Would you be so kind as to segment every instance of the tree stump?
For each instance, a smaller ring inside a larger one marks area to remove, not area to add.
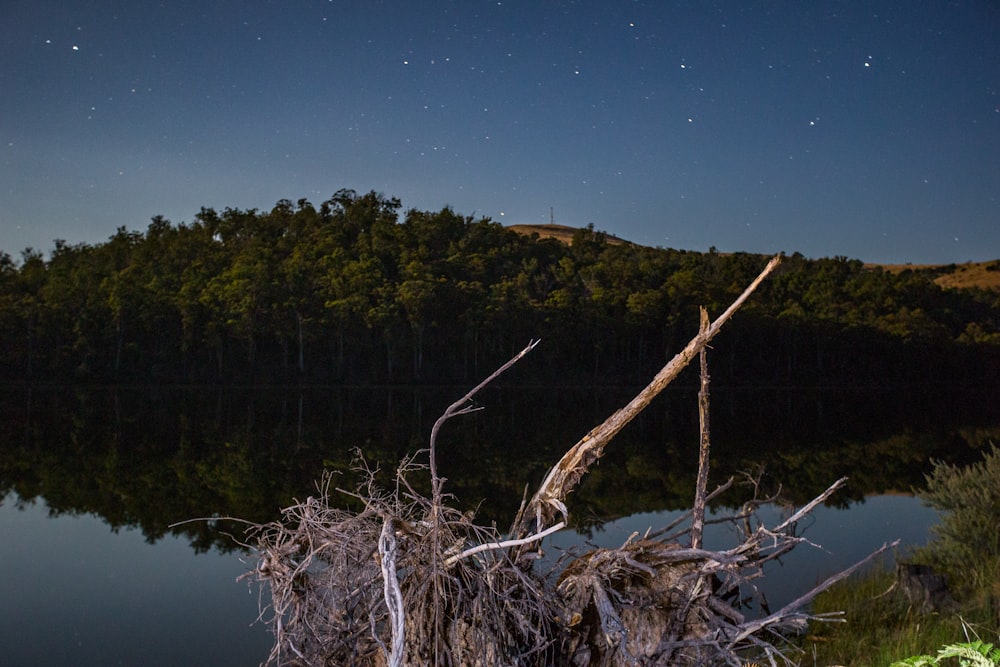
[[[900,563],[897,567],[897,581],[899,588],[908,602],[916,609],[926,613],[946,610],[953,607],[955,602],[949,591],[945,577],[937,573],[931,566],[918,564]]]

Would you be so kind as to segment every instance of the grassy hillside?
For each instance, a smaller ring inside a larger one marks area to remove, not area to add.
[[[570,244],[578,228],[559,224],[515,224],[508,227],[509,229],[528,236],[532,234],[537,234],[541,238],[554,238],[565,243]],[[607,243],[614,245],[624,244],[629,242],[610,234],[606,234]]]
[[[891,273],[896,274],[909,270],[934,274],[936,283],[945,288],[961,288],[976,287],[1000,291],[1000,259],[984,262],[969,262],[961,264],[937,265],[913,265],[909,264],[881,265],[881,268]]]
[[[945,288],[959,288],[976,287],[1000,291],[1000,259],[984,262],[970,262],[962,264],[939,265],[891,264],[865,264],[868,269],[880,268],[895,275],[908,270],[935,274],[935,282]],[[508,227],[512,230],[527,235],[536,233],[542,238],[553,238],[569,244],[578,228],[560,224],[515,224]],[[609,234],[607,238],[610,244],[620,244],[629,242]]]

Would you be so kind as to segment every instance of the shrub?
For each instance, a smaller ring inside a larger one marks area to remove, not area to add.
[[[941,520],[933,529],[934,537],[929,544],[915,552],[915,560],[926,562],[936,567],[946,574],[955,592],[968,594],[976,590],[989,590],[996,586],[1000,556],[1000,531],[996,528],[1000,513],[1000,450],[992,444],[981,461],[965,467],[938,462],[927,478],[927,489],[917,493],[927,504],[941,512]]]

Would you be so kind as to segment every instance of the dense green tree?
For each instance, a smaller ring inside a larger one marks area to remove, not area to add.
[[[71,245],[59,240],[49,257],[28,249],[18,261],[0,253],[0,329],[5,339],[0,371],[10,376],[52,380],[301,381],[385,382],[466,381],[508,357],[533,337],[546,340],[544,358],[520,374],[524,378],[582,382],[634,382],[643,380],[695,332],[699,305],[718,315],[761,269],[767,258],[745,253],[694,252],[634,246],[587,227],[576,232],[571,244],[518,234],[491,220],[463,216],[447,207],[435,212],[408,210],[400,221],[400,200],[342,189],[316,207],[304,199],[278,201],[269,211],[202,208],[192,223],[177,225],[155,216],[144,233],[120,229],[104,243]],[[716,342],[714,378],[726,382],[831,384],[994,381],[1000,372],[1000,294],[986,290],[944,290],[924,270],[890,274],[845,257],[810,260],[797,254],[787,257],[780,274],[769,280]]]

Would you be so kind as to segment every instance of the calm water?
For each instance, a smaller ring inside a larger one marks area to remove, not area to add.
[[[0,583],[0,664],[9,666],[74,665],[179,665],[250,666],[258,664],[268,654],[271,639],[263,625],[252,625],[257,613],[257,597],[235,579],[246,569],[235,554],[195,554],[187,540],[170,535],[150,545],[138,529],[111,530],[104,521],[92,515],[50,517],[43,502],[19,508],[9,495],[0,510],[0,563],[4,563]]]
[[[257,623],[257,591],[234,580],[249,567],[227,537],[205,523],[170,525],[192,517],[218,515],[262,521],[276,518],[277,509],[309,494],[322,469],[342,471],[342,486],[351,486],[351,448],[390,468],[403,455],[424,446],[434,418],[465,389],[127,389],[0,390],[0,629],[2,665],[257,665],[271,647],[267,628]],[[920,484],[933,459],[972,461],[989,440],[1000,441],[1000,417],[994,396],[918,392],[908,395],[783,390],[713,391],[713,481],[762,465],[765,484],[781,483],[792,502],[804,503],[844,473],[853,480],[834,502],[815,511],[805,535],[824,549],[798,548],[767,578],[772,608],[891,539],[922,544],[936,515],[914,498],[898,494]],[[534,484],[567,447],[631,396],[631,389],[538,390],[490,390],[478,398],[485,410],[447,424],[438,447],[444,474],[461,505],[480,505],[483,520],[510,521],[525,484]],[[579,532],[556,536],[555,546],[590,540],[601,545],[618,546],[632,531],[661,526],[689,505],[696,465],[697,420],[692,393],[680,390],[658,400],[619,436],[570,501]],[[733,536],[718,531],[707,538],[728,546]]]

